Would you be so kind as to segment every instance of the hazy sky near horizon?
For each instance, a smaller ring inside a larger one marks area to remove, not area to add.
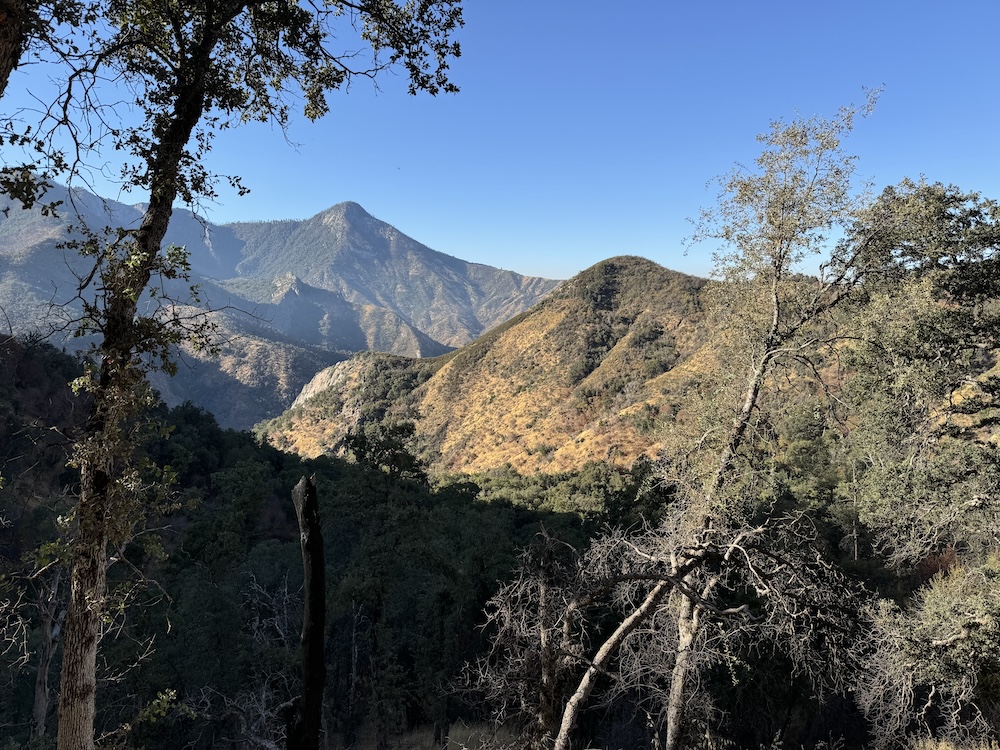
[[[713,247],[682,247],[700,207],[712,205],[717,190],[709,182],[739,161],[750,163],[758,151],[755,138],[774,118],[834,114],[840,105],[864,102],[864,88],[885,87],[874,115],[858,122],[845,150],[859,155],[858,174],[880,187],[920,175],[1000,199],[1000,149],[997,128],[1000,63],[996,40],[1000,9],[994,2],[809,1],[680,3],[657,0],[611,3],[588,0],[466,0],[461,58],[452,65],[452,78],[462,89],[458,95],[408,97],[403,76],[384,78],[377,93],[366,81],[331,97],[331,113],[315,124],[298,117],[285,138],[276,127],[255,124],[220,133],[208,165],[217,172],[239,174],[252,192],[241,198],[228,190],[202,211],[214,222],[308,217],[348,199],[429,247],[464,259],[534,275],[564,279],[609,256],[633,253],[685,272],[708,275]],[[138,203],[142,195],[119,196],[109,185],[105,196]],[[11,81],[11,88],[30,82],[30,69]]]

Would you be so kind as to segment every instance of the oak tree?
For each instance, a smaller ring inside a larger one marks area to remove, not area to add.
[[[71,565],[71,602],[65,625],[59,707],[59,749],[93,748],[96,680],[95,666],[107,583],[107,565],[142,519],[141,477],[131,458],[138,415],[151,401],[145,375],[151,368],[170,367],[172,347],[190,334],[190,325],[168,301],[157,297],[151,283],[158,278],[182,279],[188,270],[184,251],[161,246],[176,201],[194,205],[199,198],[214,197],[214,179],[202,162],[215,133],[252,119],[287,124],[293,99],[300,98],[306,116],[313,120],[328,112],[327,94],[359,78],[373,78],[391,66],[405,69],[411,93],[457,90],[448,78],[448,61],[460,53],[453,36],[463,21],[458,0],[426,0],[405,4],[384,0],[300,5],[257,0],[109,0],[98,7],[100,37],[75,60],[59,100],[50,111],[50,123],[69,128],[83,160],[87,149],[108,136],[115,151],[128,155],[121,172],[126,186],[148,193],[146,209],[138,228],[91,229],[79,250],[94,261],[93,272],[83,280],[86,301],[82,330],[97,337],[92,366],[77,386],[90,394],[91,410],[73,457],[80,476]],[[123,125],[119,113],[100,102],[112,78],[142,119],[136,126]],[[368,48],[367,56],[356,52],[361,44]]]
[[[807,512],[775,504],[770,488],[775,447],[768,425],[781,405],[780,373],[793,373],[798,386],[823,394],[822,360],[841,335],[833,312],[853,297],[874,262],[879,226],[852,232],[867,198],[853,183],[855,159],[842,151],[841,141],[853,127],[855,116],[870,111],[874,98],[865,106],[844,108],[835,117],[776,122],[759,140],[763,149],[752,168],[739,167],[721,180],[720,203],[700,216],[695,239],[718,241],[714,311],[717,327],[728,332],[715,373],[706,376],[699,416],[687,421],[698,433],[673,436],[673,454],[665,457],[663,481],[673,486],[675,500],[658,525],[644,533],[603,536],[570,572],[554,580],[543,565],[536,574],[527,573],[493,600],[499,658],[481,666],[485,686],[530,682],[538,698],[519,703],[534,715],[535,741],[565,750],[584,705],[622,652],[656,654],[655,673],[622,671],[651,661],[641,658],[626,659],[615,672],[614,681],[660,695],[652,720],[667,750],[680,748],[694,675],[709,660],[708,623],[736,632],[755,626],[781,644],[797,668],[813,676],[817,687],[838,682],[837,670],[816,669],[814,644],[828,643],[831,666],[847,655],[853,587],[827,563]],[[519,656],[531,641],[542,657],[527,661]],[[593,616],[611,606],[613,621]]]
[[[882,267],[866,287],[869,298],[852,322],[855,335],[846,358],[853,374],[844,394],[854,405],[854,428],[848,437],[852,499],[876,556],[898,575],[896,601],[887,597],[872,609],[873,634],[858,648],[869,668],[863,672],[855,693],[869,717],[877,745],[891,745],[908,736],[965,742],[988,741],[1000,728],[998,600],[1000,596],[996,554],[1000,524],[1000,455],[995,444],[996,404],[1000,394],[995,353],[1000,342],[1000,207],[996,202],[951,186],[906,180],[881,193],[864,220],[880,224]]]

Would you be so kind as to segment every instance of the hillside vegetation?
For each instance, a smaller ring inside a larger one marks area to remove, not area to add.
[[[347,433],[375,420],[414,421],[421,456],[438,471],[483,471],[507,465],[524,472],[555,472],[580,468],[592,460],[627,466],[641,455],[655,456],[661,447],[661,434],[708,354],[699,353],[708,336],[701,296],[707,281],[671,271],[639,257],[618,257],[602,262],[573,278],[543,302],[454,353],[428,361],[361,356],[322,372],[310,383],[285,415],[257,427],[274,445],[310,456],[342,451]],[[376,412],[363,406],[382,403]]]
[[[627,255],[599,263],[469,345],[426,359],[366,351],[325,369],[303,388],[289,411],[250,434],[221,428],[210,414],[188,403],[170,410],[146,387],[149,371],[172,372],[172,345],[202,343],[186,325],[199,308],[165,304],[166,322],[141,311],[139,288],[152,278],[164,222],[140,249],[125,242],[99,279],[114,306],[82,308],[101,341],[91,357],[67,355],[33,337],[0,341],[0,645],[2,750],[297,748],[383,750],[430,747],[499,750],[770,748],[899,750],[996,748],[1000,724],[1000,203],[948,185],[906,180],[874,196],[854,190],[855,159],[839,146],[871,101],[833,116],[773,122],[753,166],[739,165],[720,179],[720,201],[697,219],[696,238],[718,243],[711,283]],[[430,340],[388,299],[357,304],[327,279],[313,229],[323,227],[367,254],[342,266],[356,281],[391,276],[414,247],[349,204],[306,224],[267,226],[260,237],[287,237],[304,263],[301,274],[231,280],[228,288],[253,297],[332,357],[334,342],[368,335],[350,324],[355,303],[415,343]],[[259,352],[224,351],[220,363],[250,384],[291,397],[297,360],[291,335],[236,318],[232,324]],[[210,245],[216,268],[235,267],[236,229]],[[439,279],[421,288],[427,305],[461,287]],[[172,249],[159,272],[175,281],[184,256]],[[471,269],[439,257],[434,262],[460,276]],[[254,264],[278,273],[274,259],[251,253]],[[459,723],[490,727],[484,732],[451,731]]]
[[[214,735],[252,744],[283,731],[281,707],[297,677],[297,645],[302,613],[302,577],[298,532],[289,494],[303,473],[318,477],[329,586],[328,696],[338,707],[330,725],[331,744],[357,746],[373,734],[385,741],[404,735],[409,725],[448,727],[459,718],[473,722],[480,717],[457,693],[441,691],[462,667],[482,651],[481,612],[498,581],[509,579],[519,552],[542,528],[580,545],[600,522],[627,520],[640,493],[653,505],[664,500],[642,486],[643,474],[598,467],[537,481],[514,475],[483,477],[482,488],[465,478],[428,483],[415,476],[400,476],[367,463],[325,458],[310,462],[256,443],[249,434],[221,429],[211,415],[189,405],[150,414],[143,454],[173,476],[165,502],[147,507],[146,529],[126,548],[127,563],[109,567],[116,615],[105,641],[106,670],[116,678],[103,684],[98,731],[121,739],[125,747],[208,748]],[[62,435],[78,431],[84,404],[66,385],[81,372],[79,361],[47,345],[0,341],[0,443],[3,470],[0,497],[0,653],[5,688],[0,692],[0,726],[5,727],[2,748],[51,748],[45,725],[54,723],[49,685],[61,652],[57,625],[66,604],[65,567],[59,555],[72,496],[65,491],[69,445]],[[152,470],[142,475],[148,491],[164,491],[163,476]],[[41,734],[28,721],[34,709],[42,716]],[[132,579],[140,568],[150,580]],[[30,645],[16,639],[30,633]]]

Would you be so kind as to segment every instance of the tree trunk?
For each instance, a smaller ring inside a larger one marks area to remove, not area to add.
[[[322,717],[325,670],[324,638],[325,630],[325,565],[322,533],[320,524],[316,482],[315,477],[307,478],[303,477],[293,490],[292,497],[299,524],[304,573],[305,598],[301,639],[303,671],[303,688],[291,726],[287,733],[286,744],[287,750],[318,750]]]
[[[116,274],[103,279],[105,306],[101,312],[104,338],[98,350],[101,362],[99,379],[94,386],[94,404],[76,455],[82,476],[77,510],[78,534],[72,559],[70,603],[65,627],[59,705],[58,750],[94,750],[97,646],[106,587],[107,548],[111,539],[111,523],[125,529],[129,526],[115,497],[115,475],[131,448],[122,432],[124,425],[137,417],[133,394],[146,374],[135,360],[139,349],[152,343],[136,318],[139,295],[148,288],[178,191],[180,164],[193,131],[205,110],[206,78],[217,37],[207,30],[202,44],[177,68],[177,88],[172,111],[157,130],[158,141],[148,163],[151,179],[149,204],[135,238],[135,252]],[[217,19],[216,31],[231,21],[231,17]],[[229,9],[234,17],[242,6]]]
[[[65,627],[58,713],[59,730],[57,744],[58,750],[93,750],[96,688],[96,658],[103,604],[106,593],[107,537],[106,498],[108,493],[107,474],[86,464],[81,470],[81,488],[78,509],[79,537],[73,553],[69,605]]]
[[[38,608],[41,616],[42,628],[42,641],[40,648],[38,669],[36,677],[32,717],[31,737],[34,739],[45,735],[50,703],[49,675],[52,658],[61,634],[63,616],[66,611],[60,611],[58,604],[58,590],[61,578],[61,570],[57,568],[52,581],[39,594]]]
[[[346,746],[354,746],[360,721],[359,714],[361,669],[360,646],[360,632],[359,623],[362,616],[361,607],[356,601],[352,601],[351,658],[348,679],[348,717],[344,730],[344,739]]]
[[[690,670],[691,648],[697,632],[697,619],[695,615],[695,606],[688,596],[682,595],[680,609],[677,620],[678,632],[678,646],[672,671],[666,718],[667,733],[663,750],[678,750],[682,729],[686,679]]]
[[[27,41],[26,34],[27,21],[29,17],[29,9],[25,0],[0,0],[0,97],[5,92],[11,72],[16,69],[25,50]]]
[[[561,694],[559,687],[559,664],[560,656],[552,642],[553,636],[552,632],[554,617],[550,600],[550,578],[553,574],[554,563],[550,549],[547,545],[542,557],[539,584],[539,644],[540,678],[538,712],[536,719],[537,725],[533,740],[551,737],[557,732],[559,726]]]
[[[622,642],[638,625],[650,615],[670,588],[671,584],[665,580],[657,583],[647,595],[643,602],[629,617],[624,620],[600,648],[564,709],[560,728],[554,744],[554,750],[570,750],[570,736],[575,724],[578,713],[583,703],[592,692],[597,675],[605,670],[608,663]]]
[[[435,747],[443,750],[447,750],[449,743],[450,723],[446,717],[445,719],[438,719],[433,722],[433,743]]]

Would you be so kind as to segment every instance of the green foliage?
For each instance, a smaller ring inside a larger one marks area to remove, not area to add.
[[[698,311],[697,293],[704,281],[671,273],[655,273],[648,262],[638,258],[622,257],[602,262],[582,273],[555,295],[555,299],[564,296],[582,301],[560,324],[553,336],[572,336],[573,344],[565,347],[579,357],[567,364],[567,375],[570,385],[580,383],[598,368],[608,354],[627,336],[637,364],[648,379],[669,370],[678,359],[675,341],[664,329],[665,318],[676,315],[689,316]],[[652,309],[654,304],[666,309]]]
[[[594,266],[584,275],[577,278],[573,291],[586,305],[590,311],[611,311],[615,306],[615,298],[619,290],[616,269],[613,262],[602,262]]]
[[[418,459],[413,456],[411,449],[414,440],[415,428],[413,422],[398,422],[394,423],[371,423],[362,425],[358,431],[348,433],[345,443],[348,450],[360,464],[368,468],[385,471],[392,477],[419,480],[426,480],[426,473]]]
[[[413,409],[413,390],[428,378],[434,372],[434,366],[426,361],[377,352],[361,352],[352,358],[361,374],[357,386],[364,398],[355,398],[358,424],[377,423],[391,416],[405,418]],[[349,395],[335,388],[327,388],[311,397],[307,403],[311,410],[335,414],[344,408]],[[265,436],[270,432],[290,425],[289,418],[303,414],[304,407],[296,407],[280,417],[262,423],[253,430],[259,436]]]
[[[847,361],[853,372],[846,394],[858,405],[858,423],[850,438],[862,520],[872,528],[883,551],[896,566],[906,566],[950,546],[967,550],[972,559],[980,559],[991,546],[992,506],[1000,484],[994,435],[996,392],[993,352],[1000,343],[1000,323],[994,266],[1000,242],[1000,217],[995,203],[951,187],[906,181],[883,192],[857,231],[876,225],[886,232],[876,251],[883,260],[880,274],[873,277],[868,301],[856,316],[857,344],[850,349]]]
[[[549,474],[523,475],[507,468],[468,476],[475,485],[477,499],[492,504],[507,504],[536,511],[576,515],[588,523],[583,528],[560,525],[551,529],[554,536],[582,543],[581,531],[592,530],[602,523],[618,527],[632,527],[656,521],[663,509],[670,501],[670,489],[657,481],[655,463],[640,459],[629,469],[622,469],[603,463],[588,463],[580,471]],[[447,484],[457,478],[439,477],[436,482]]]
[[[109,695],[99,719],[105,727],[129,723],[132,741],[149,748],[183,746],[217,730],[249,737],[252,728],[230,724],[226,705],[266,713],[292,697],[296,685],[301,576],[297,529],[288,495],[303,471],[318,475],[328,570],[328,703],[333,721],[351,733],[374,721],[389,735],[403,730],[408,721],[450,721],[461,708],[442,688],[482,646],[477,628],[484,602],[513,568],[517,544],[526,542],[540,524],[582,531],[578,519],[514,508],[506,501],[481,502],[478,488],[464,483],[439,483],[432,489],[397,472],[384,472],[365,465],[324,459],[306,463],[253,442],[250,436],[219,429],[211,416],[187,404],[165,414],[171,429],[148,450],[177,471],[177,493],[185,499],[166,529],[164,542],[170,554],[166,562],[152,562],[159,587],[168,595],[129,614],[129,637],[141,643],[155,636],[156,648],[139,670],[128,672]],[[107,647],[109,659],[126,659],[129,650]],[[273,717],[254,731],[276,731],[281,722]],[[266,694],[265,704],[252,702]]]
[[[987,744],[1000,732],[1000,566],[996,552],[1000,406],[1000,269],[1000,211],[996,203],[951,187],[905,181],[864,207],[847,190],[853,162],[839,150],[854,111],[830,121],[797,121],[774,128],[755,171],[736,171],[722,184],[729,200],[701,229],[729,244],[714,295],[724,371],[699,373],[668,408],[634,399],[638,390],[669,370],[709,335],[681,325],[699,312],[703,281],[657,271],[639,258],[614,258],[581,275],[544,303],[568,311],[551,332],[562,386],[571,381],[576,409],[600,413],[638,403],[629,417],[641,432],[669,428],[670,454],[626,469],[591,462],[575,472],[529,476],[508,467],[473,475],[427,477],[416,453],[434,448],[417,440],[416,391],[450,361],[450,395],[461,395],[463,369],[489,364],[497,332],[456,354],[426,362],[375,354],[360,356],[356,391],[319,393],[309,407],[353,417],[345,443],[355,459],[303,461],[225,429],[190,404],[166,411],[135,377],[178,339],[159,337],[139,315],[111,397],[109,436],[137,454],[112,477],[119,502],[105,508],[115,545],[104,612],[106,679],[99,708],[99,730],[121,744],[149,748],[275,743],[282,732],[278,709],[297,693],[302,574],[289,490],[304,472],[318,476],[328,571],[327,723],[355,745],[369,729],[384,747],[411,722],[445,725],[466,711],[446,688],[465,664],[489,652],[482,611],[539,529],[579,549],[560,575],[589,574],[597,583],[573,598],[551,632],[579,630],[581,643],[558,653],[572,671],[586,669],[588,650],[615,628],[611,614],[631,611],[672,557],[695,561],[681,573],[704,620],[691,628],[700,663],[686,682],[724,709],[698,726],[712,742],[817,744],[816,726],[851,725],[881,746],[915,736]],[[103,397],[96,361],[85,365],[35,341],[4,341],[0,400],[3,518],[0,581],[0,633],[26,633],[22,651],[7,649],[0,712],[10,747],[46,747],[47,738],[28,739],[28,719],[45,620],[43,584],[69,555],[64,442],[82,402]],[[621,649],[640,678],[580,724],[582,730],[614,747],[658,743],[653,726],[678,657],[680,587]],[[238,58],[253,53],[249,29],[276,43],[279,28],[316,35],[300,8],[257,8],[226,41]],[[227,115],[261,113],[236,87],[259,93],[270,83],[224,59],[210,71],[214,106]],[[169,67],[156,51],[173,42],[145,5],[113,8],[123,27],[149,35],[137,69],[166,78]],[[142,292],[129,275],[147,262],[128,236],[115,249],[94,245],[131,304]],[[847,573],[883,595],[869,609],[851,610]],[[171,248],[146,270],[179,277],[187,271],[184,252]],[[831,242],[835,248],[819,284],[796,269]],[[205,189],[195,149],[186,158],[182,191]],[[321,66],[299,72],[305,87],[337,85],[336,74]],[[258,70],[281,77],[293,62],[278,50]],[[831,685],[837,696],[806,700],[811,680]],[[143,156],[160,117],[128,144]],[[550,457],[560,446],[549,437],[530,443],[532,453]],[[809,183],[798,159],[818,157],[817,183]],[[164,112],[170,96],[150,84],[151,106]],[[166,429],[140,430],[139,407]],[[791,593],[770,611],[765,605],[783,582]],[[83,386],[76,398],[54,383],[75,378]],[[326,106],[316,90],[308,90],[310,115]],[[156,586],[135,587],[133,572],[150,573]],[[585,632],[573,614],[589,608],[593,626]],[[417,85],[437,86],[433,73],[415,71]],[[392,15],[420,9],[367,5]],[[451,3],[430,3],[421,12],[453,10]],[[838,647],[861,631],[848,655]],[[288,227],[257,228],[261,238]],[[128,668],[154,642],[139,668]],[[800,657],[819,652],[823,665]]]
[[[1000,561],[994,554],[978,566],[957,565],[941,572],[916,594],[910,606],[904,609],[884,600],[873,615],[875,630],[864,657],[877,660],[878,668],[863,676],[858,695],[874,724],[876,741],[883,746],[895,744],[901,736],[946,739],[963,743],[986,742],[996,738],[996,712],[1000,702],[1000,568]]]
[[[161,298],[156,283],[186,278],[189,267],[184,249],[161,247],[175,200],[189,205],[215,197],[215,177],[204,167],[214,131],[252,120],[288,125],[290,96],[301,95],[306,116],[313,120],[327,112],[326,94],[358,76],[372,76],[396,64],[406,71],[411,93],[458,90],[447,78],[448,62],[461,52],[451,36],[462,24],[462,8],[456,0],[433,0],[415,5],[375,0],[346,8],[190,0],[112,2],[90,7],[82,23],[67,23],[59,30],[71,52],[60,57],[70,67],[65,86],[49,110],[53,139],[66,129],[77,151],[70,177],[81,162],[107,142],[127,157],[120,174],[126,189],[147,189],[150,198],[138,229],[83,227],[83,238],[72,247],[95,265],[78,279],[83,312],[75,334],[96,337],[94,360],[76,380],[76,392],[88,396],[88,415],[75,442],[71,464],[80,474],[70,559],[72,594],[65,618],[59,718],[61,735],[92,745],[97,684],[97,644],[101,633],[116,622],[114,579],[106,572],[155,511],[149,498],[161,496],[138,452],[145,438],[143,414],[156,404],[146,377],[151,370],[175,371],[175,347],[185,342],[211,349],[210,324],[184,319],[181,307]],[[216,554],[208,570],[225,565],[221,555],[250,552],[256,511],[267,497],[266,471],[249,463],[217,471],[221,496],[232,495],[231,507],[214,530]],[[119,84],[141,114],[138,126],[109,128],[100,94],[110,81]],[[345,14],[370,54],[366,65],[353,44],[344,52],[334,52],[335,26]],[[138,304],[149,297],[155,303],[150,310]],[[243,192],[238,177],[230,181]]]

